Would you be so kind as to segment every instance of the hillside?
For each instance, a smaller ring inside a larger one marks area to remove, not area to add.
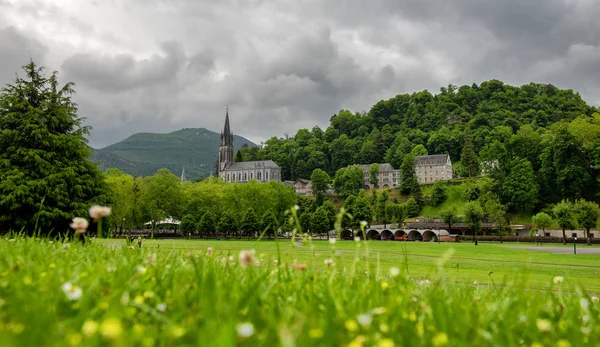
[[[218,156],[219,140],[219,134],[204,128],[187,128],[165,134],[147,133],[135,134],[122,141],[101,149],[94,149],[92,161],[98,162],[101,169],[118,168],[125,172],[133,175],[144,176],[152,175],[159,169],[165,167],[178,176],[185,165],[186,177],[191,180],[214,174],[215,162]],[[252,146],[257,145],[242,137],[234,136],[234,145],[236,150],[245,145]]]

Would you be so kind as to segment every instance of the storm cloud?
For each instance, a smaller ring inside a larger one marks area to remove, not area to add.
[[[330,117],[342,108],[357,111],[367,110],[378,100],[425,89],[435,93],[442,86],[478,83],[493,78],[517,85],[533,82],[548,83],[578,91],[590,104],[600,104],[600,24],[600,3],[593,0],[470,0],[444,1],[440,0],[308,1],[227,0],[221,1],[163,0],[114,0],[94,1],[58,0],[0,0],[0,84],[10,83],[20,68],[30,57],[50,70],[58,70],[63,82],[75,81],[80,113],[94,129],[90,139],[91,145],[97,147],[108,145],[137,132],[166,132],[185,127],[204,127],[217,131],[222,127],[225,106],[229,105],[233,131],[257,142],[316,125],[326,127]]]

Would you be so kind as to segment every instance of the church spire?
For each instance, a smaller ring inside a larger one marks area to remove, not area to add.
[[[226,136],[230,136],[231,135],[229,119],[228,110],[228,105],[226,108],[226,117],[225,121],[224,130],[223,134]]]

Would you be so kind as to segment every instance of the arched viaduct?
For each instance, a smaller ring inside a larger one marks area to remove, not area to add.
[[[434,240],[437,241],[439,236],[448,236],[449,234],[447,230],[443,229],[417,229],[411,228],[407,229],[385,228],[367,228],[364,232],[365,236],[361,231],[343,230],[341,236],[342,239],[351,239],[356,236],[363,240],[366,235],[366,239],[379,240],[401,240],[404,235],[408,241],[423,241],[425,242]]]

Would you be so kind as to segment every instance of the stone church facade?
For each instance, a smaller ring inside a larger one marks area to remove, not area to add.
[[[254,180],[261,182],[266,182],[271,180],[281,181],[281,168],[271,160],[262,161],[234,162],[234,155],[233,134],[230,128],[228,112],[227,109],[224,129],[220,136],[219,161],[219,177],[226,182],[248,182]]]

